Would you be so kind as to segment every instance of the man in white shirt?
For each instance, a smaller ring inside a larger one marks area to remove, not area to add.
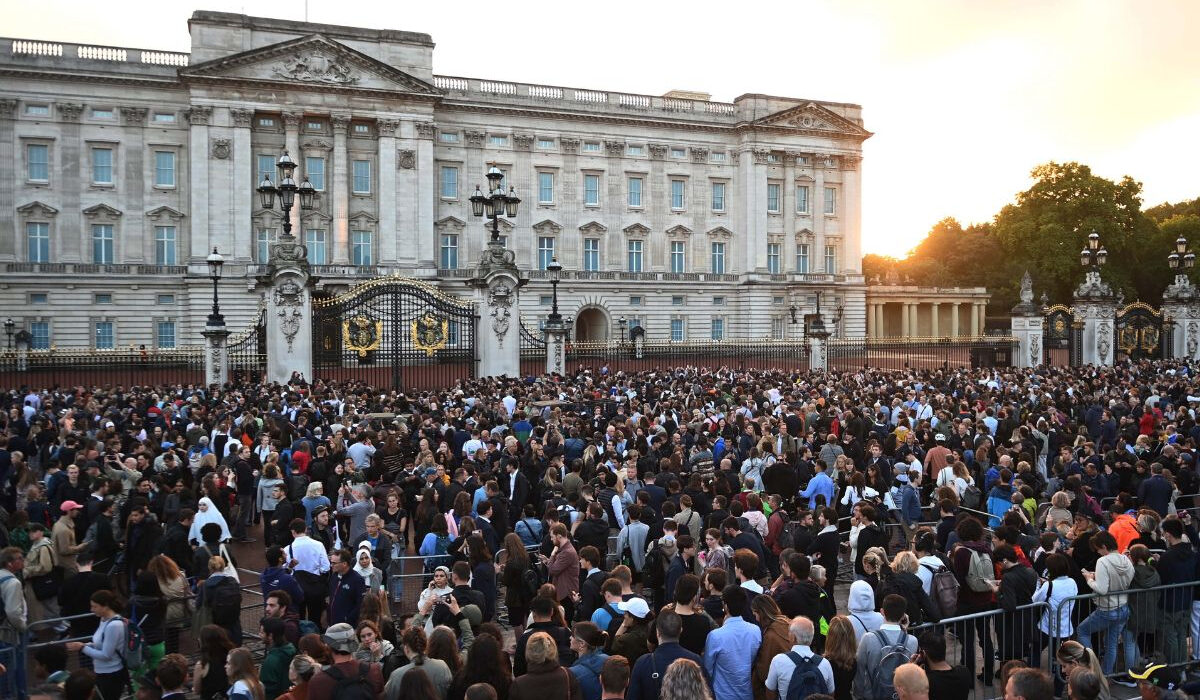
[[[356,468],[360,470],[365,470],[370,467],[371,459],[376,451],[369,436],[364,435],[360,441],[353,444],[347,449],[347,455],[354,460]]]
[[[319,622],[324,611],[326,598],[328,594],[327,575],[331,568],[330,562],[324,547],[318,542],[307,535],[304,519],[297,518],[289,525],[294,541],[285,549],[289,561],[288,566],[293,570],[296,579],[304,593],[304,600],[300,617]]]
[[[814,627],[812,622],[804,616],[796,616],[790,623],[789,630],[795,643],[789,652],[775,655],[771,661],[766,682],[767,700],[774,700],[787,697],[789,684],[794,670],[798,667],[798,662],[793,654],[803,661],[808,661],[815,656],[819,661],[817,667],[826,684],[825,693],[832,695],[834,691],[834,677],[830,662],[816,654],[809,648],[814,636]]]
[[[481,439],[478,432],[472,429],[472,437],[462,445],[463,456],[474,455],[479,449],[485,449],[485,444]]]

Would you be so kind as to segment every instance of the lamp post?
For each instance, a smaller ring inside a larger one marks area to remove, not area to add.
[[[626,337],[627,319],[623,316],[618,317],[618,323],[620,330],[620,341],[623,345],[626,341]]]
[[[552,258],[546,269],[549,274],[550,281],[552,286],[552,310],[548,319],[549,323],[562,324],[562,318],[559,312],[558,305],[557,289],[560,279],[562,269],[562,265],[558,262],[556,256]]]
[[[285,150],[276,164],[279,174],[279,183],[277,187],[267,175],[257,188],[263,209],[273,210],[275,197],[278,196],[280,208],[283,213],[283,239],[290,243],[293,238],[290,211],[294,204],[296,195],[300,196],[300,208],[304,211],[312,210],[315,202],[316,191],[306,176],[298,186],[293,177],[297,164]]]
[[[1168,263],[1171,269],[1176,272],[1175,285],[1181,287],[1191,286],[1187,271],[1194,267],[1196,258],[1195,254],[1189,250],[1188,242],[1185,237],[1181,236],[1175,240],[1175,249],[1168,257]]]
[[[489,186],[488,194],[484,194],[478,185],[473,195],[469,198],[474,216],[488,218],[491,222],[491,234],[489,245],[496,246],[500,245],[498,221],[500,217],[514,218],[517,216],[518,206],[521,200],[515,196],[515,188],[510,187],[507,195],[503,190],[504,173],[493,165],[489,169],[486,176]]]
[[[13,336],[15,327],[15,323],[11,318],[7,318],[4,322],[5,333],[7,337],[7,347],[9,351],[13,351]]]
[[[1086,247],[1080,251],[1080,259],[1082,266],[1089,269],[1089,274],[1094,271],[1098,276],[1099,272],[1099,268],[1106,264],[1108,252],[1101,244],[1099,234],[1094,230],[1088,235]]]
[[[208,317],[208,327],[223,327],[225,324],[223,316],[220,312],[218,290],[224,262],[223,257],[214,246],[212,253],[207,257],[206,261],[209,272],[209,276],[213,283],[213,299],[212,310]]]

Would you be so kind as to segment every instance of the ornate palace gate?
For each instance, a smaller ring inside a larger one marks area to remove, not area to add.
[[[475,376],[476,365],[475,336],[477,317],[473,303],[446,294],[425,282],[399,277],[388,277],[368,281],[339,296],[313,300],[313,370],[315,379],[342,381],[362,380],[376,387],[429,390],[451,387],[459,380]]]
[[[1146,359],[1155,359],[1171,356],[1170,333],[1164,333],[1164,320],[1162,312],[1142,302],[1133,302],[1117,312],[1115,322],[1115,359],[1119,361],[1127,359],[1135,361]]]
[[[1074,314],[1070,308],[1063,305],[1055,305],[1048,308],[1044,317],[1043,340],[1043,357],[1046,364],[1061,366],[1077,366],[1081,364],[1081,358],[1077,357],[1080,349],[1077,341]]]

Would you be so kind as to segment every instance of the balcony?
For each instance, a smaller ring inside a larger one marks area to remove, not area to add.
[[[103,275],[138,275],[142,276],[183,275],[187,273],[187,267],[182,265],[122,264],[66,263],[40,263],[17,262],[4,264],[5,271],[9,273],[46,274]]]

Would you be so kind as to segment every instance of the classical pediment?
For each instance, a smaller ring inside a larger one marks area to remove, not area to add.
[[[719,226],[706,232],[708,236],[714,238],[722,238],[727,239],[732,237],[732,232],[723,226]]]
[[[192,66],[180,71],[181,79],[198,81],[273,84],[288,83],[320,89],[341,89],[363,91],[382,91],[438,98],[442,93],[431,84],[392,67],[365,54],[319,34],[312,34],[300,38],[232,55]]]
[[[770,127],[816,133],[826,133],[833,135],[866,138],[870,137],[872,133],[853,122],[816,103],[810,102],[775,113],[750,122],[751,127]]]
[[[547,219],[533,225],[531,230],[543,235],[558,235],[562,230],[562,226],[551,220]]]
[[[27,215],[48,217],[56,215],[59,210],[42,202],[36,200],[17,208],[17,212],[23,214]]]
[[[181,212],[171,207],[163,205],[149,211],[144,215],[148,218],[157,220],[168,219],[182,219],[185,215]]]
[[[118,218],[122,216],[122,212],[106,204],[98,204],[83,210],[83,214],[89,219],[100,218]]]
[[[595,234],[604,233],[607,231],[607,227],[600,223],[595,221],[591,221],[578,227],[580,231],[586,234]]]
[[[439,220],[434,223],[435,229],[440,231],[455,232],[462,231],[466,225],[464,221],[456,217],[448,216]]]
[[[679,224],[667,229],[666,234],[672,237],[683,237],[690,236],[693,232],[693,230],[681,224]]]

